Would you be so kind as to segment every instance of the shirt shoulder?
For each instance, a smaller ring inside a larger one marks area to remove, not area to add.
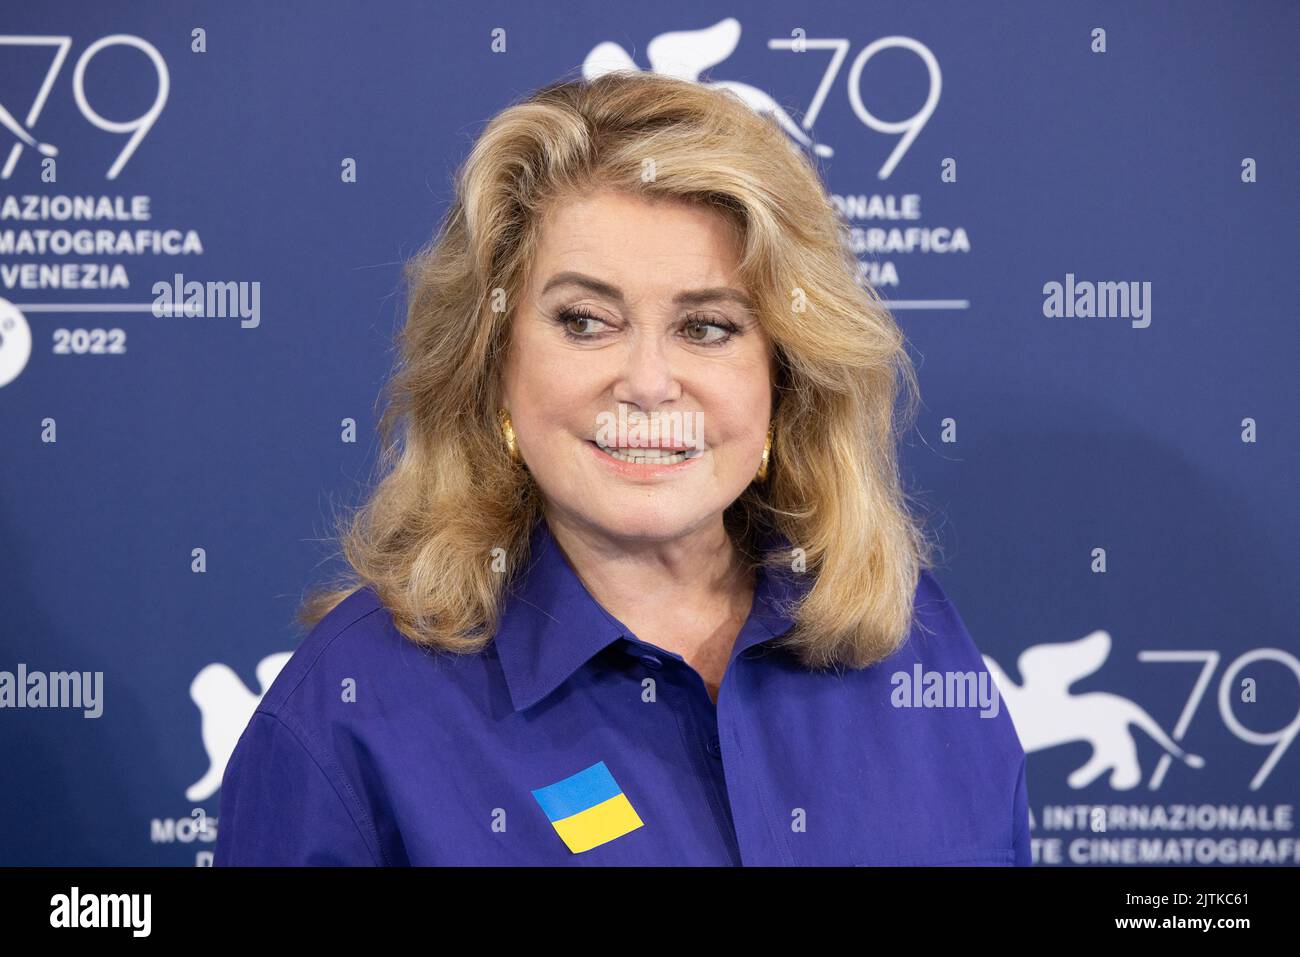
[[[955,604],[946,593],[935,574],[929,569],[921,571],[916,592],[914,625],[909,639],[895,655],[890,664],[909,668],[919,663],[923,673],[938,672],[945,678],[961,676],[987,688],[996,712],[991,722],[980,720],[979,726],[996,732],[985,740],[992,741],[1013,763],[1023,763],[1025,755],[1012,717],[1002,701],[1000,691],[984,659],[983,653],[967,627]]]
[[[984,665],[980,651],[955,604],[947,594],[932,570],[923,568],[919,576],[914,601],[914,617],[913,637],[917,643],[916,652],[921,659],[939,668],[948,667],[957,670],[973,667],[983,669]]]
[[[300,733],[317,755],[347,767],[356,748],[386,751],[414,728],[435,726],[449,731],[482,722],[483,702],[497,703],[506,692],[496,651],[490,644],[480,653],[457,653],[420,644],[399,631],[389,610],[369,585],[352,593],[321,619],[297,647],[256,708],[256,713],[274,716]]]
[[[330,703],[342,700],[331,675],[339,671],[329,661],[334,657],[351,658],[341,671],[359,674],[368,661],[381,660],[391,622],[375,594],[367,588],[354,592],[333,608],[305,637],[267,689],[236,744],[223,774],[215,865],[260,865],[383,864],[392,862],[372,807],[353,772],[329,745],[337,717],[346,714],[341,704],[331,713]]]
[[[312,697],[320,691],[319,685],[327,679],[332,685],[334,675],[352,672],[352,676],[375,675],[376,670],[390,665],[393,656],[403,653],[406,644],[413,650],[420,650],[396,630],[390,614],[371,587],[363,586],[341,601],[317,623],[300,643],[266,692],[257,708],[257,712],[283,717],[310,707]]]

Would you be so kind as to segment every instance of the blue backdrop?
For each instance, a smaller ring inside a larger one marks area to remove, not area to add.
[[[329,512],[361,499],[376,449],[377,394],[390,368],[403,262],[429,237],[451,198],[451,175],[486,120],[513,99],[572,70],[628,63],[727,85],[816,143],[826,184],[851,221],[864,273],[893,305],[919,368],[924,407],[903,455],[909,486],[923,491],[948,552],[937,574],[996,673],[1027,750],[1036,860],[1042,863],[1295,863],[1300,717],[1296,336],[1292,305],[1300,207],[1295,3],[676,2],[655,3],[5,3],[0,19],[0,571],[0,864],[203,864],[211,861],[221,768],[261,689],[300,637],[291,620],[301,590],[330,570]],[[154,315],[155,288],[176,278],[236,283],[249,296],[235,316]],[[32,707],[35,673],[84,673],[82,707]]]

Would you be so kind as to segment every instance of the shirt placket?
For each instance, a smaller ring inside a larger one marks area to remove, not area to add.
[[[699,674],[680,657],[630,640],[629,648],[657,680],[662,698],[667,690],[668,703],[678,726],[684,749],[700,776],[708,781],[707,788],[715,819],[733,865],[740,866],[742,860],[726,787],[716,709]]]

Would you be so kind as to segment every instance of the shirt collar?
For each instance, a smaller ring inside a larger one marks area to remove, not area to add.
[[[505,605],[494,642],[515,711],[522,711],[545,698],[592,657],[621,638],[636,639],[630,630],[610,614],[591,596],[563,555],[544,518],[535,525],[531,536],[529,561],[507,590]],[[758,569],[753,608],[731,651],[732,659],[759,644],[786,633],[794,624],[791,609],[809,583],[790,573],[774,574],[769,568]],[[761,549],[790,548],[789,540],[773,531],[760,544]]]

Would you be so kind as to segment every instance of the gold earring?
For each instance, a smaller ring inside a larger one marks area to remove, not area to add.
[[[766,480],[768,473],[773,434],[773,428],[769,427],[765,443],[765,446],[759,468],[757,472],[756,479],[761,482]]]
[[[511,461],[517,464],[522,462],[522,458],[519,452],[510,416],[507,410],[501,408],[498,414],[500,425]]]

